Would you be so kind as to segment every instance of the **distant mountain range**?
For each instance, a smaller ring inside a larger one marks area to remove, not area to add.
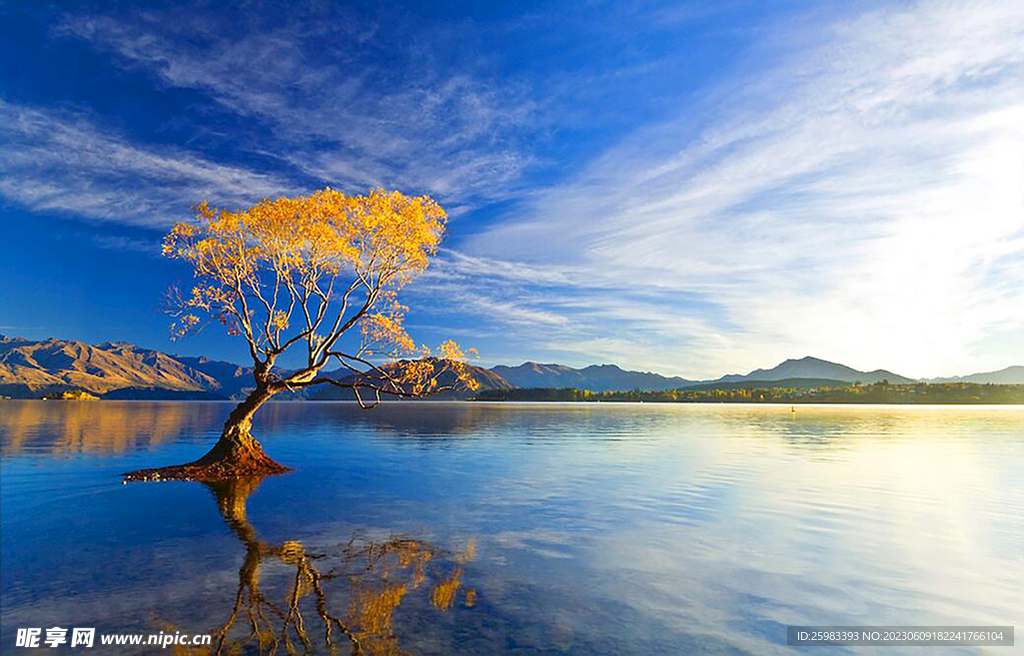
[[[915,380],[884,370],[868,372],[859,371],[847,366],[811,357],[790,359],[770,369],[757,369],[745,375],[733,374],[716,379],[699,381],[675,377],[667,377],[651,372],[626,371],[614,365],[592,365],[578,370],[564,365],[527,362],[516,367],[498,366],[490,369],[519,388],[578,388],[596,392],[632,390],[658,391],[724,383],[772,382],[797,379],[855,383],[873,383],[887,380],[891,383],[911,383]]]
[[[493,371],[481,367],[467,365],[470,374],[481,390],[514,390],[515,386]],[[308,390],[307,398],[311,400],[354,400],[355,396],[353,390],[325,384]],[[444,360],[432,358],[428,361],[434,366],[431,375],[436,378],[439,387],[459,387],[455,372],[443,370]],[[463,398],[473,395],[466,390],[438,392],[428,398],[440,400]],[[360,378],[341,370],[326,374],[342,382],[354,382]],[[372,392],[363,392],[363,399],[372,400]],[[362,380],[372,380],[374,376],[366,376]],[[386,365],[383,369],[387,370],[392,368]]]
[[[0,394],[15,397],[35,397],[76,388],[100,395],[127,390],[157,389],[170,394],[219,392],[221,384],[216,378],[188,365],[181,360],[157,351],[139,348],[123,342],[108,342],[97,345],[54,339],[35,341],[0,336]]]
[[[108,342],[96,345],[70,340],[51,339],[37,341],[0,336],[0,396],[31,398],[77,389],[110,399],[239,399],[252,384],[252,369],[232,363],[199,357],[174,356],[122,342]],[[733,374],[712,380],[697,381],[645,372],[625,370],[615,365],[593,365],[577,369],[565,365],[528,362],[518,366],[470,367],[470,371],[482,390],[525,388],[573,388],[595,392],[636,390],[659,391],[691,387],[734,387],[764,382],[785,382],[788,386],[824,385],[835,383],[873,383],[885,380],[891,383],[911,383],[919,381],[884,370],[866,372],[813,357],[787,360],[771,369],[757,369],[745,375]],[[954,382],[1024,384],[1024,366],[1014,366],[998,371],[923,382]],[[328,387],[310,391],[302,398],[323,399],[351,398],[351,394],[342,389]],[[335,372],[339,380],[347,377]]]
[[[527,362],[515,367],[501,365],[493,367],[490,371],[500,376],[517,388],[573,388],[594,391],[613,391],[639,389],[657,391],[684,387],[697,382],[677,377],[667,377],[650,372],[626,371],[615,365],[592,365],[578,370],[561,364],[543,364],[532,362]]]
[[[241,398],[253,385],[252,368],[201,357],[174,356],[120,342],[91,345],[79,341],[51,339],[34,341],[0,335],[0,395],[15,398],[37,398],[70,390],[83,390],[107,399],[153,399],[212,400]],[[470,366],[470,371],[482,389],[510,389],[514,386],[487,369]],[[351,392],[330,386],[293,395],[294,398],[352,398]],[[332,375],[341,380],[349,378],[348,372],[335,371]],[[441,385],[450,382],[442,377]]]
[[[891,383],[907,384],[918,381],[881,369],[869,372],[860,371],[844,365],[812,357],[805,357],[800,359],[790,359],[770,369],[757,369],[745,375],[734,374],[724,376],[712,382],[776,381],[795,378],[836,380],[851,383],[859,382],[868,384],[886,380]]]
[[[947,382],[984,383],[1007,384],[1024,384],[1024,366],[1011,366],[1004,369],[992,372],[980,373],[956,377],[931,379],[926,382],[940,383]]]

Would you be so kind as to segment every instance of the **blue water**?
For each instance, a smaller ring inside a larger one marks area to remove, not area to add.
[[[17,627],[96,627],[98,632],[160,632],[219,633],[239,603],[236,620],[223,633],[223,651],[268,652],[284,627],[294,650],[328,653],[309,568],[319,574],[324,607],[356,635],[366,653],[793,653],[785,644],[788,625],[1024,625],[1024,407],[801,407],[701,405],[390,403],[369,411],[344,403],[273,403],[260,410],[254,430],[270,455],[295,471],[242,488],[214,490],[194,482],[120,484],[118,472],[194,460],[214,442],[230,404],[188,403],[0,401],[3,653],[29,653],[14,646]],[[293,600],[310,647],[286,621]],[[964,647],[920,653],[1012,653]],[[350,642],[335,628],[331,639],[347,654]],[[249,610],[265,635],[263,647],[252,632]],[[847,653],[882,653],[886,650],[861,647]]]

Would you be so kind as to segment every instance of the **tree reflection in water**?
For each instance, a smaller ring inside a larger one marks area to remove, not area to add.
[[[213,493],[226,523],[246,548],[234,605],[225,623],[213,631],[213,646],[207,653],[230,654],[256,651],[261,654],[322,652],[339,653],[348,646],[353,654],[403,654],[393,627],[393,614],[408,594],[434,579],[429,601],[440,612],[447,612],[457,601],[461,590],[464,606],[473,606],[477,591],[463,588],[461,565],[473,559],[475,544],[471,541],[461,553],[447,553],[422,540],[395,536],[382,541],[352,540],[335,556],[310,553],[297,540],[274,544],[261,540],[246,516],[246,501],[263,479],[255,478],[204,483]],[[265,596],[260,584],[264,564],[281,563],[293,572],[286,598],[279,603]],[[341,611],[335,608],[335,601],[345,598],[348,605]],[[179,648],[176,653],[197,653]]]

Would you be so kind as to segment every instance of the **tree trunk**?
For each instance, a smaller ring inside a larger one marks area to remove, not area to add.
[[[210,451],[198,460],[187,464],[161,468],[140,470],[125,474],[125,480],[198,480],[209,481],[283,473],[290,470],[265,455],[261,445],[250,433],[252,417],[260,406],[268,400],[278,391],[266,384],[258,384],[256,388],[233,410],[225,424],[219,440]]]
[[[256,468],[250,471],[240,471],[234,476],[277,473],[288,470],[267,457],[258,441],[251,434],[251,421],[257,409],[277,392],[266,385],[259,385],[232,412],[226,422],[220,438],[213,448],[196,463],[210,465],[221,462],[232,465],[236,468],[247,469],[251,466]],[[262,468],[269,464],[271,469]]]

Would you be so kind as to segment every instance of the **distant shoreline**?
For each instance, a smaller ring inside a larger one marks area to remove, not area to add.
[[[633,401],[626,400],[606,401],[575,401],[553,400],[542,401],[469,399],[465,401],[433,401],[437,402],[463,402],[475,404],[491,403],[496,404],[577,404],[581,405],[614,404],[624,405],[629,404],[686,405],[739,405],[762,406],[857,406],[914,406],[921,407],[948,406],[952,407],[961,406],[993,407],[1000,406],[1024,406],[1024,401],[1006,401],[1000,402],[978,401],[950,402],[903,402],[853,401],[842,402],[838,401],[774,401],[754,402],[720,401]]]
[[[922,401],[918,402],[891,402],[869,401],[846,402],[834,401],[760,401],[748,402],[726,401],[653,401],[617,400],[504,400],[482,399],[422,399],[416,400],[392,399],[382,400],[381,405],[400,405],[409,406],[423,404],[508,405],[646,405],[678,405],[683,406],[706,405],[731,406],[773,406],[777,407],[798,406],[889,406],[924,407],[1024,407],[1024,401],[971,401],[949,402]],[[158,403],[163,404],[206,404],[213,403],[233,406],[237,404],[237,400],[223,399],[100,399],[101,403],[84,403],[71,399],[18,398],[0,397],[0,402],[30,403],[45,402],[51,405],[100,406],[125,403],[132,404]],[[302,403],[360,405],[355,400],[271,399],[268,404],[291,404]]]
[[[746,404],[813,405],[831,404],[848,405],[1024,405],[1024,384],[964,383],[890,383],[886,381],[866,384],[810,379],[787,379],[789,380],[709,384],[666,390],[595,391],[575,388],[521,388],[483,389],[475,393],[447,394],[415,400],[393,400],[404,403],[460,401],[464,402],[607,403]],[[182,391],[147,388],[124,388],[100,394],[76,388],[42,394],[27,390],[15,396],[5,395],[0,397],[13,400],[86,401],[212,401],[237,402],[237,398],[198,391]],[[281,394],[275,401],[355,402],[355,398],[345,398]]]
[[[758,383],[698,386],[662,391],[595,392],[570,388],[564,389],[531,389],[485,390],[474,396],[473,401],[507,402],[511,401],[607,403],[626,402],[653,403],[709,403],[814,405],[827,404],[858,405],[872,404],[893,405],[1013,405],[1024,404],[1024,385],[1016,384],[936,383],[892,384],[885,381],[866,385],[825,383],[815,384],[766,381]]]

